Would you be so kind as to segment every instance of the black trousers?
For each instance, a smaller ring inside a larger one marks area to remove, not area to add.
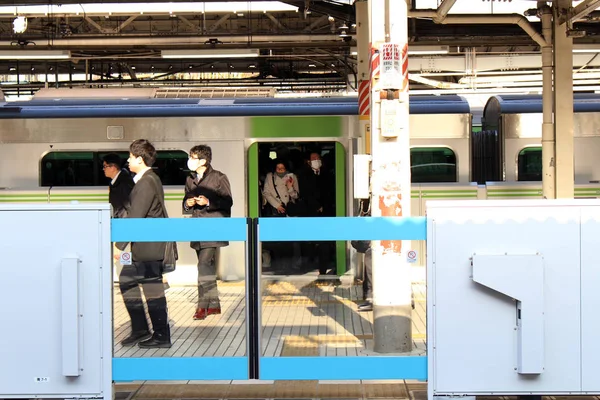
[[[335,242],[325,241],[319,241],[317,242],[302,242],[302,255],[310,265],[315,265],[310,263],[315,263],[318,265],[319,273],[323,275],[325,274],[329,268],[335,268],[331,260],[332,258],[332,253],[335,252]]]
[[[149,331],[148,325],[144,309],[140,285],[143,290],[146,300],[147,306],[155,336],[161,339],[170,339],[170,330],[168,320],[167,304],[162,279],[162,261],[149,261],[145,262],[135,261],[130,265],[124,265],[119,278],[119,284],[126,308],[131,318],[132,332]]]
[[[221,308],[219,297],[217,283],[216,279],[217,275],[215,259],[216,249],[215,247],[211,247],[198,250],[196,250],[198,257],[198,308]]]
[[[372,302],[373,295],[372,272],[372,257],[371,248],[369,247],[365,253],[364,258],[364,274],[362,287],[363,291],[363,300]]]

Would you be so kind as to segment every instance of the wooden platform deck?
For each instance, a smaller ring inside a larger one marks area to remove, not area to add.
[[[350,284],[343,285],[316,284],[314,280],[275,281],[266,277],[262,284],[262,348],[264,356],[365,356],[374,355],[371,350],[373,337],[372,312],[357,312],[357,305],[361,303],[362,295],[361,286]],[[135,347],[123,347],[118,343],[130,333],[129,317],[125,309],[118,287],[114,290],[115,357],[195,357],[244,356],[246,352],[245,289],[244,283],[218,282],[223,314],[209,317],[203,321],[194,321],[192,317],[196,307],[197,287],[172,287],[167,290],[167,297],[173,347],[169,349],[156,349],[146,350]],[[413,283],[416,307],[413,311],[413,336],[414,352],[425,353],[425,283]]]

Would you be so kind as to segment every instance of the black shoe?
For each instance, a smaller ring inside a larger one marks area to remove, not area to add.
[[[373,306],[372,303],[368,302],[366,302],[358,306],[358,312],[366,312],[371,311],[373,310]]]
[[[128,337],[121,341],[121,345],[127,347],[132,346],[140,342],[151,338],[152,334],[148,331],[138,331],[136,332],[132,332]]]
[[[139,342],[138,346],[141,348],[169,348],[172,346],[171,342],[169,338],[164,339],[160,338],[155,335],[153,336],[147,340]]]

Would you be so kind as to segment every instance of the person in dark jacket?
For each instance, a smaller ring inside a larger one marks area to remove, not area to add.
[[[210,147],[205,145],[198,145],[191,148],[188,163],[191,174],[186,181],[183,203],[184,213],[191,213],[194,218],[209,218],[230,217],[233,202],[229,180],[225,174],[212,168],[211,164],[212,158],[212,151]],[[216,267],[215,258],[217,247],[224,247],[230,243],[223,241],[210,241],[208,242],[191,242],[190,246],[196,251],[198,258],[198,306],[193,318],[197,320],[203,320],[210,315],[221,314],[221,308],[216,279]]]
[[[308,162],[298,173],[299,192],[304,203],[305,213],[305,217],[331,217],[335,216],[335,180],[333,175],[323,168],[322,162],[320,154],[316,152],[311,152],[308,157]],[[326,275],[328,269],[332,267],[332,272],[336,272],[330,256],[335,253],[335,242],[319,241],[321,242],[302,242],[302,253],[306,258],[306,262],[315,261],[318,265],[320,276]]]
[[[103,157],[103,169],[105,176],[111,180],[109,188],[109,201],[113,208],[113,218],[121,218],[125,217],[126,208],[129,204],[130,194],[134,186],[133,178],[127,170],[121,168],[122,162],[118,154],[110,153]]]
[[[162,242],[131,242],[132,265],[124,265],[119,277],[119,284],[126,308],[130,316],[132,333],[120,343],[124,346],[131,346],[137,344],[143,348],[171,348],[170,331],[166,298],[162,278],[163,262],[166,244]],[[160,178],[152,171],[151,167],[156,159],[156,151],[153,145],[147,140],[141,139],[133,142],[130,147],[130,155],[128,161],[130,170],[136,174],[133,179],[135,185],[130,195],[130,203],[126,210],[126,218],[164,218],[168,217],[163,210],[164,192]],[[145,314],[140,287],[142,286],[154,332],[150,333]],[[117,247],[121,250],[125,249],[128,243],[117,243]],[[120,253],[116,251],[114,257],[119,259]]]

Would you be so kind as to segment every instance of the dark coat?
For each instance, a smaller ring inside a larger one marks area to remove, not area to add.
[[[164,215],[162,204],[164,200],[164,191],[160,179],[152,170],[148,170],[135,185],[130,195],[130,203],[126,210],[127,213],[126,218],[158,218],[169,217]],[[165,246],[165,242],[132,242],[131,248],[133,261],[160,261],[164,259]],[[126,248],[127,243],[117,243],[117,247],[122,250]]]
[[[310,217],[319,216],[335,216],[335,180],[332,175],[322,168],[319,175],[315,174],[311,167],[305,166],[298,172],[299,194],[305,204],[306,210],[306,216]],[[323,212],[317,212],[322,206]]]
[[[113,208],[113,218],[122,218],[126,217],[126,209],[129,205],[130,199],[130,194],[135,184],[128,170],[122,169],[114,184],[110,184],[109,189],[109,201]]]
[[[185,193],[183,203],[183,210],[184,214],[191,214],[195,218],[210,218],[231,217],[231,210],[233,202],[229,180],[226,175],[219,171],[215,170],[209,165],[199,182],[197,179],[197,174],[193,173],[186,178]],[[228,241],[207,241],[205,242],[191,242],[190,245],[193,249],[199,250],[204,248],[228,246]],[[209,201],[208,206],[203,206],[195,205],[189,209],[185,204],[187,199],[200,196],[205,196]]]

